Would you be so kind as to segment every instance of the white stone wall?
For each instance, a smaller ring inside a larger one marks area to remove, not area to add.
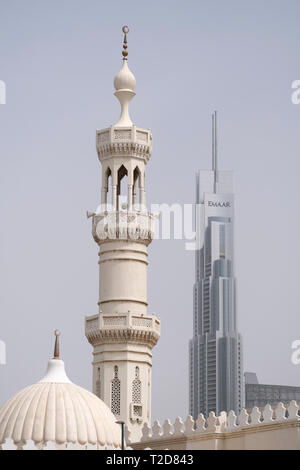
[[[143,314],[147,314],[147,268],[148,262],[147,247],[142,243],[138,243],[129,240],[123,241],[114,240],[101,244],[99,260],[99,306],[100,310],[106,313],[125,312],[129,311],[133,313]]]
[[[207,420],[200,414],[196,422],[189,415],[184,423],[179,416],[173,424],[167,419],[162,425],[156,420],[152,428],[144,424],[141,442],[132,444],[127,432],[127,443],[136,450],[148,448],[155,450],[167,449],[172,450],[271,450],[300,450],[300,417],[298,404],[293,400],[287,407],[280,402],[275,408],[267,405],[262,409],[254,407],[249,414],[244,408],[237,417],[232,410],[229,414],[222,412],[217,418],[212,411]]]

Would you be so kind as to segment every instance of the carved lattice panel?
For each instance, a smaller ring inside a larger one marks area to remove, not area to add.
[[[114,368],[114,377],[112,381],[111,402],[111,410],[114,415],[120,415],[120,381],[118,377],[118,368],[116,365]]]

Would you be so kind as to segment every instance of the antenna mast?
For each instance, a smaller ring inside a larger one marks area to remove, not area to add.
[[[214,111],[214,112],[212,116],[212,169],[214,173],[214,191],[216,194],[217,190],[218,176],[217,155],[217,111]]]

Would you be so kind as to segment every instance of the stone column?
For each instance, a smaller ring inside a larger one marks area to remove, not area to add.
[[[132,184],[128,184],[128,211],[130,212],[132,211],[133,197],[133,186]]]
[[[105,188],[102,188],[101,193],[101,201],[102,211],[106,211],[107,209],[107,188],[103,187]]]
[[[114,185],[112,187],[112,207],[113,211],[116,211],[117,209],[117,187],[118,186]]]
[[[140,192],[140,198],[141,210],[142,212],[146,212],[146,192],[143,187],[142,189],[141,187]]]

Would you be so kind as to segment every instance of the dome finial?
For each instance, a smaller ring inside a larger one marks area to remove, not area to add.
[[[60,334],[59,330],[56,329],[54,332],[55,338],[54,355],[53,359],[60,359],[59,342],[59,338]]]
[[[127,60],[128,53],[127,48],[127,34],[129,33],[129,29],[128,26],[124,25],[122,28],[123,34],[124,32],[123,49],[122,53],[123,57],[123,60]]]

